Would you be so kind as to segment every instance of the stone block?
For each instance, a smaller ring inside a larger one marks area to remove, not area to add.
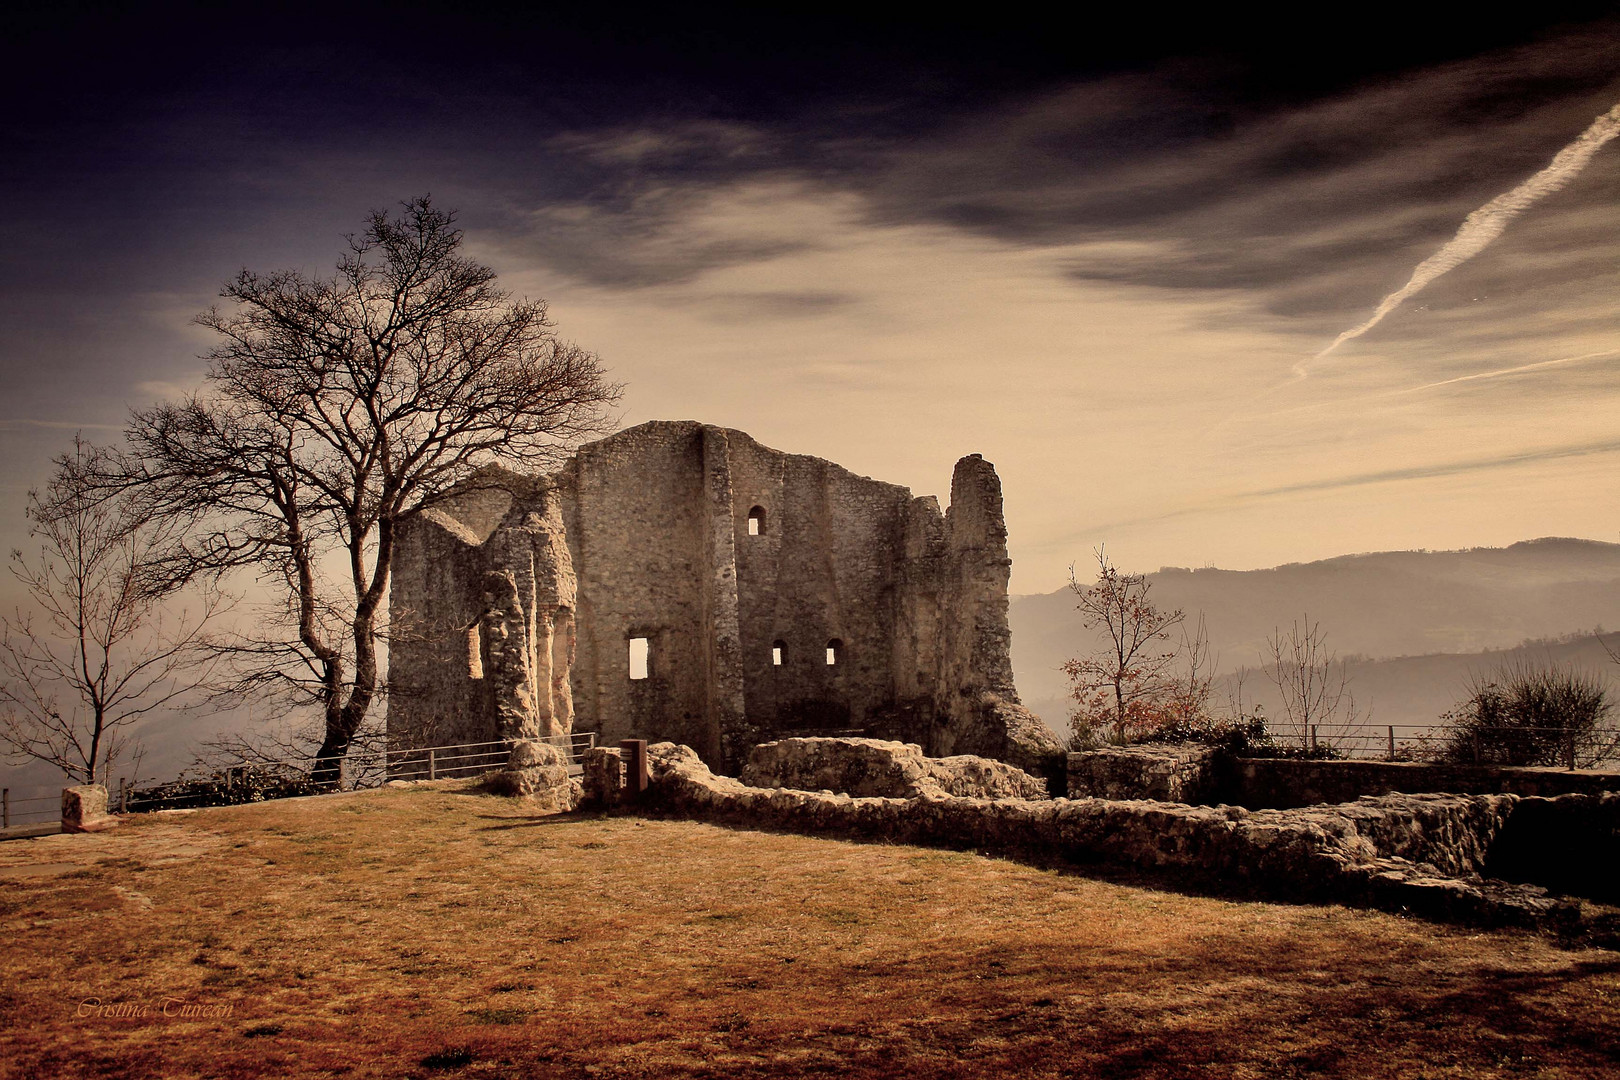
[[[1125,747],[1106,747],[1068,754],[1068,792],[1069,796],[1124,800],[1148,800],[1179,803],[1198,803],[1209,797],[1215,788],[1216,749],[1196,744],[1139,744]]]
[[[1000,761],[969,755],[929,759],[918,745],[878,739],[816,737],[783,739],[754,747],[740,777],[748,786],[816,791],[827,790],[859,797],[913,798],[917,797],[1046,798],[1046,782]]]
[[[107,813],[108,793],[103,785],[83,785],[62,789],[62,832],[71,833],[104,831],[117,825],[119,821]]]
[[[587,749],[583,759],[583,784],[585,805],[602,809],[612,809],[622,802],[625,781],[623,755],[619,747],[598,747]]]

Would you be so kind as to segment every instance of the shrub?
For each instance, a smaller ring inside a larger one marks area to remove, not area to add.
[[[1202,715],[1175,721],[1153,731],[1140,741],[1171,743],[1196,743],[1216,747],[1235,757],[1317,759],[1336,759],[1343,755],[1324,742],[1313,748],[1277,742],[1267,727],[1266,718],[1257,710],[1253,714],[1227,718],[1218,718]]]
[[[1473,678],[1467,698],[1441,717],[1445,724],[1445,740],[1437,756],[1441,761],[1526,766],[1567,764],[1573,750],[1573,765],[1588,768],[1614,756],[1620,748],[1620,733],[1609,720],[1614,706],[1602,677],[1548,660],[1513,662],[1499,666],[1488,675]]]

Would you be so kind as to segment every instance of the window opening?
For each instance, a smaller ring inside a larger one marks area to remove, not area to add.
[[[785,663],[786,649],[785,642],[778,640],[772,644],[772,665],[779,667]]]
[[[628,650],[629,678],[633,680],[644,680],[649,676],[650,643],[647,637],[633,637],[629,639]]]
[[[748,535],[753,536],[763,535],[765,531],[765,510],[759,506],[755,506],[748,512],[747,525]]]
[[[826,665],[830,667],[839,665],[842,660],[843,644],[840,639],[831,639],[826,646]]]

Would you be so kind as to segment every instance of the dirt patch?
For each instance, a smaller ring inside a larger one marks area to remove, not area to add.
[[[0,1013],[28,1021],[0,1025],[0,1073],[22,1076],[986,1076],[1612,1076],[1620,1065],[1620,955],[1567,949],[1528,934],[1473,932],[1366,910],[1225,901],[1120,885],[968,854],[628,818],[542,817],[507,799],[399,789],[350,799],[225,809],[183,818],[134,820],[113,833],[71,837],[78,871],[15,879],[0,890],[0,929],[6,934]]]

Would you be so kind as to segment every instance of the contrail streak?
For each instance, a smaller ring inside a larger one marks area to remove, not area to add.
[[[1466,382],[1491,379],[1612,356],[1620,355],[1620,349],[1611,349],[1573,356],[1537,362],[1450,378],[1396,391],[1390,396],[1399,396]]]
[[[1439,277],[1480,252],[1499,236],[1514,218],[1542,198],[1559,190],[1577,176],[1601,147],[1620,134],[1620,103],[1599,117],[1571,143],[1558,152],[1548,165],[1524,182],[1469,214],[1451,240],[1417,267],[1404,287],[1386,296],[1370,318],[1357,327],[1342,333],[1313,359],[1321,360],[1347,341],[1365,334],[1414,294]],[[1307,372],[1304,360],[1295,366],[1295,373],[1302,376]]]

